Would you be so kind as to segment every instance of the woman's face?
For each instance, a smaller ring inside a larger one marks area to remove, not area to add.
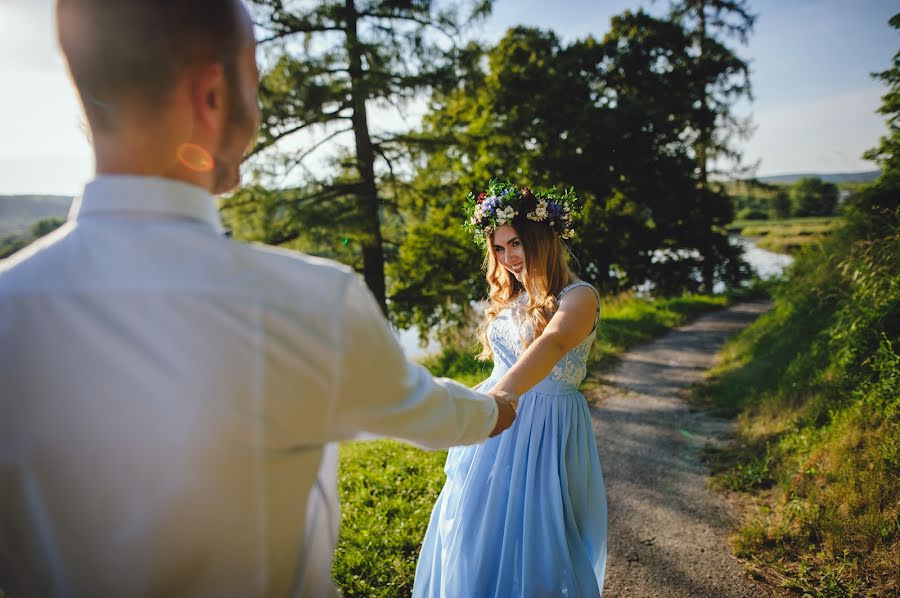
[[[524,248],[516,230],[509,224],[498,227],[494,232],[492,242],[493,250],[498,263],[515,276],[520,283],[524,282],[525,268],[526,265]]]

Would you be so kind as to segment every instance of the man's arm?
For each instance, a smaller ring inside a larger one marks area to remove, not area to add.
[[[484,395],[446,378],[434,378],[424,367],[407,361],[395,337],[372,295],[359,278],[353,278],[346,290],[339,352],[338,393],[334,418],[336,435],[342,439],[364,432],[406,439],[432,448],[477,443],[508,428],[515,419],[515,396],[502,392]]]

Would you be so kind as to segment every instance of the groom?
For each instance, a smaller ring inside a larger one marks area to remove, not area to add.
[[[97,174],[76,203],[67,224],[0,265],[0,586],[15,596],[320,596],[334,593],[329,569],[339,524],[334,442],[364,432],[404,438],[431,447],[476,443],[507,428],[514,419],[514,396],[484,396],[406,362],[374,299],[354,273],[335,263],[282,250],[244,245],[223,237],[214,196],[238,185],[240,160],[256,132],[258,76],[251,19],[239,0],[57,0],[58,36],[91,130]]]

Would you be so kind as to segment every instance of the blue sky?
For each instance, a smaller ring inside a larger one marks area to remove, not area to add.
[[[747,162],[760,161],[759,175],[793,172],[840,172],[872,169],[876,166],[861,159],[862,152],[874,146],[887,129],[882,116],[875,113],[886,89],[868,73],[886,69],[899,46],[900,36],[886,22],[899,9],[896,0],[750,0],[751,9],[760,16],[747,46],[737,49],[751,64],[755,100],[740,110],[752,114],[757,130],[742,145]],[[19,193],[75,194],[91,175],[93,164],[79,109],[53,40],[52,0],[0,0],[0,80],[5,83],[0,99],[0,194]],[[491,18],[477,29],[484,38],[497,39],[509,25],[524,24],[553,30],[567,42],[588,35],[603,38],[612,15],[642,7],[655,14],[665,11],[669,3],[631,0],[497,0]]]

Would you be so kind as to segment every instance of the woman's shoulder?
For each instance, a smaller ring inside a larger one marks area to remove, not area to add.
[[[577,279],[564,287],[558,294],[557,299],[561,302],[564,296],[577,297],[581,297],[591,299],[599,305],[600,299],[599,293],[593,285],[585,281]]]

